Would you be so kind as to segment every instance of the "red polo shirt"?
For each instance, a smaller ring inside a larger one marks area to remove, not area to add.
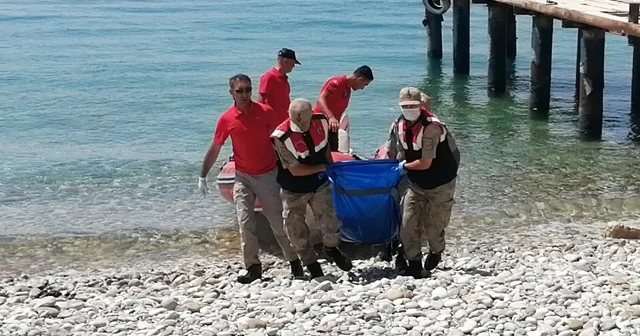
[[[334,116],[339,122],[342,115],[347,108],[349,103],[351,93],[351,89],[348,84],[346,74],[341,76],[335,76],[328,79],[323,85],[320,90],[320,95],[324,92],[328,92],[326,99],[328,106],[334,114]],[[313,111],[317,113],[323,112],[321,106],[316,102]]]
[[[233,158],[237,172],[255,175],[267,173],[275,168],[275,157],[273,148],[270,139],[271,132],[278,125],[275,121],[273,109],[267,105],[256,102],[252,102],[250,107],[248,113],[242,113],[233,105],[220,116],[217,122],[213,138],[213,142],[218,145],[223,145],[228,137],[231,137],[232,144]]]
[[[287,76],[282,74],[274,67],[273,67],[262,75],[260,79],[258,93],[264,96],[264,102],[268,105],[273,108],[279,125],[282,122],[288,118],[288,110],[290,102],[290,86]]]

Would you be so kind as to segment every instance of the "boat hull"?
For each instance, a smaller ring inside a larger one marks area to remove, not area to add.
[[[233,204],[233,188],[235,181],[235,163],[231,157],[227,162],[224,163],[216,179],[217,186],[222,197],[228,202]],[[332,157],[335,162],[342,161],[347,161],[361,159],[355,155],[340,153],[342,152],[332,152]],[[256,198],[254,205],[254,211],[262,211],[262,207],[258,198]]]

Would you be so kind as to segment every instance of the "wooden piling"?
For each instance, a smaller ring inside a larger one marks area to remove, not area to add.
[[[640,14],[640,4],[638,3],[631,3],[629,5],[628,20],[629,22],[637,24],[639,20]],[[631,45],[635,45],[637,41],[633,38],[635,37],[630,36],[629,38],[628,36],[628,44]]]
[[[631,113],[636,117],[640,117],[640,39],[635,38],[633,42],[634,43],[633,50],[632,76],[631,101]]]
[[[581,56],[581,48],[582,30],[578,28],[577,39],[576,57],[575,74],[575,91],[574,95],[576,102],[579,102],[580,90],[580,67],[581,59],[580,54]],[[579,104],[576,105],[579,107]]]
[[[498,97],[503,96],[506,90],[506,67],[507,63],[506,40],[506,31],[508,11],[506,6],[495,2],[488,2],[488,20],[489,46],[488,73],[488,95],[491,97]]]
[[[513,6],[506,6],[507,15],[506,36],[506,47],[507,59],[512,62],[515,61],[517,54],[517,34],[516,32],[517,28],[516,21],[516,17]]]
[[[442,46],[442,16],[434,14],[425,9],[425,17],[423,20],[423,25],[426,29],[428,38],[427,44],[428,52],[427,50],[428,57],[432,59],[441,60],[443,55]]]
[[[453,71],[454,75],[463,76],[469,75],[470,71],[470,0],[454,0],[452,5],[453,7]]]
[[[638,135],[637,140],[640,141],[640,23],[640,0],[588,1],[569,0],[564,1],[516,0],[469,0],[473,3],[486,4],[488,8],[488,24],[489,46],[487,90],[490,97],[503,96],[507,90],[507,62],[516,56],[516,38],[511,27],[515,27],[513,14],[539,16],[535,19],[532,46],[534,53],[531,66],[530,108],[535,115],[548,114],[549,107],[550,85],[552,30],[545,25],[550,19],[562,21],[562,28],[578,28],[578,40],[576,54],[576,72],[575,85],[578,116],[578,129],[585,139],[601,138],[603,121],[604,63],[605,41],[605,32],[626,36],[634,47],[633,56],[631,105],[633,126]],[[628,12],[628,21],[620,18]]]
[[[530,75],[530,88],[529,107],[532,117],[546,119],[548,115],[550,104],[551,73],[552,55],[553,27],[553,17],[540,14],[533,17],[532,41],[531,44],[533,53],[531,62]]]
[[[582,29],[581,48],[581,66],[578,128],[583,136],[590,139],[596,138],[600,138],[602,133],[603,113],[604,66],[605,34],[604,30],[596,28]]]
[[[637,120],[640,116],[640,38],[636,37],[628,37],[629,45],[633,45],[632,72],[631,103],[631,109],[632,119]],[[640,4],[632,3],[629,6],[628,21],[636,24],[639,22],[640,14]]]

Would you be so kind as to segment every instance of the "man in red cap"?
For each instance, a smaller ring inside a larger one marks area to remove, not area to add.
[[[278,125],[288,118],[288,110],[290,102],[290,86],[287,74],[291,72],[295,66],[301,64],[297,59],[294,51],[283,47],[278,53],[276,65],[264,73],[260,78],[258,92],[257,101],[268,105],[274,110],[276,117],[276,125]]]
[[[363,89],[371,83],[374,79],[371,67],[364,65],[355,70],[353,74],[347,75],[334,76],[328,79],[321,88],[313,110],[314,113],[323,113],[328,118],[330,130],[329,135],[329,145],[330,151],[338,151],[338,131],[340,127],[340,122],[343,115],[348,106],[352,90],[354,91]]]

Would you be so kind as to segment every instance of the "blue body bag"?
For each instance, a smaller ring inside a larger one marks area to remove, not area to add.
[[[398,166],[399,161],[394,159],[372,159],[368,160],[344,161],[334,163],[327,173],[332,184],[332,197],[338,219],[343,223],[340,232],[342,241],[363,244],[374,244],[389,243],[398,235],[401,222],[400,199],[398,188],[402,175]]]

